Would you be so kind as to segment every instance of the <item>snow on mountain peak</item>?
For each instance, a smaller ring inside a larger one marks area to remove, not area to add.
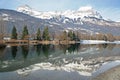
[[[32,12],[32,8],[30,6],[26,5],[21,5],[23,6],[19,6],[17,9],[17,11],[22,12],[28,14],[30,14],[31,16]]]
[[[79,10],[75,10],[77,11],[73,10],[61,11],[56,11],[58,12],[54,11],[50,12],[52,11],[47,12],[43,12],[37,11],[31,8],[27,5],[24,5],[19,7],[18,6],[17,11],[25,13],[35,17],[44,19],[48,19],[60,16],[63,15],[61,16],[67,17],[71,19],[74,19],[81,18],[81,19],[85,17],[93,17],[97,18],[102,19],[102,16],[95,10],[90,6],[80,7]]]
[[[102,16],[99,14],[101,13],[99,13],[94,9],[92,8],[94,7],[88,6],[83,6],[85,7],[81,7],[78,9],[79,15],[80,13],[82,17],[93,17],[97,18],[102,19]]]
[[[28,11],[33,9],[29,6],[27,5],[24,5],[20,6],[16,9],[19,11],[25,10]]]

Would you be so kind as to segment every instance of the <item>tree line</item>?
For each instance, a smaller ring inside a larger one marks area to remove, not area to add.
[[[48,27],[45,27],[43,32],[42,35],[39,27],[35,36],[36,38],[34,39],[39,40],[50,40],[50,37]],[[25,40],[30,38],[29,32],[27,26],[28,25],[25,25],[22,32],[21,39],[24,40]],[[11,35],[11,39],[18,39],[18,37],[17,30],[15,26],[14,25],[12,31]]]
[[[54,38],[60,39],[59,40],[71,40],[72,42],[73,40],[79,40],[79,38],[77,37],[77,35],[75,34],[76,33],[71,30],[67,32],[67,31],[63,31],[64,32],[59,35],[59,37],[56,37],[55,35],[51,36],[51,34],[49,33],[49,30],[48,27],[45,27],[44,29],[43,32],[41,32],[40,28],[38,28],[36,34],[34,35],[36,37],[34,38],[35,40],[48,40],[48,41],[51,40],[51,38],[53,38],[52,40],[54,40]],[[30,35],[29,35],[29,32],[26,25],[24,27],[22,32],[21,38],[22,40],[29,39]],[[12,33],[11,33],[11,39],[18,39],[18,34],[17,34],[17,30],[15,26],[13,26]],[[55,37],[53,38],[53,37]]]
[[[38,28],[36,34],[34,35],[34,39],[37,40],[48,40],[46,41],[57,39],[63,41],[65,40],[72,41],[87,40],[102,40],[109,41],[120,40],[120,37],[118,36],[114,36],[110,33],[106,34],[101,33],[97,34],[91,34],[93,35],[88,34],[84,34],[77,31],[75,32],[71,30],[67,31],[64,31],[57,35],[53,34],[52,36],[49,31],[49,30],[50,29],[46,26],[42,32],[40,29],[41,28]],[[26,24],[23,28],[23,29],[20,39],[25,40],[30,38],[30,35]],[[18,39],[18,35],[17,30],[15,26],[14,25],[12,31],[11,35],[11,39]]]

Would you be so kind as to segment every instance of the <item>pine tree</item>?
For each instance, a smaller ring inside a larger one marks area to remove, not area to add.
[[[70,30],[68,33],[68,38],[69,36],[70,40],[73,40],[73,32]]]
[[[76,40],[76,36],[74,32],[70,31],[68,33],[68,38],[69,36],[70,40]]]
[[[75,39],[79,40],[78,36],[76,36],[76,35],[73,31],[73,35],[72,40],[77,40]]]
[[[12,32],[11,39],[17,39],[17,31],[15,26],[13,26]]]
[[[25,25],[22,33],[22,39],[26,39],[27,38],[29,33],[28,32],[27,25]]]
[[[48,27],[45,27],[43,32],[42,39],[45,40],[50,40],[49,32]]]
[[[105,35],[103,35],[103,40],[107,41],[107,36]]]
[[[65,31],[64,30],[62,37],[63,40],[67,40],[68,38],[67,32]]]
[[[41,34],[40,29],[39,27],[36,34],[37,40],[41,40]]]

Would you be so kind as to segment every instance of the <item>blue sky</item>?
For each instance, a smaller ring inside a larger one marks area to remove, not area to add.
[[[120,0],[0,0],[0,8],[9,9],[17,10],[16,9],[17,7],[22,5],[26,4],[30,6],[36,10],[41,11],[64,11],[69,9],[70,10],[76,10],[80,8],[78,7],[85,6],[91,6],[99,12],[100,12],[102,16],[108,19],[110,19],[116,21],[120,21]]]

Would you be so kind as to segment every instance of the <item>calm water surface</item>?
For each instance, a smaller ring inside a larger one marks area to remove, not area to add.
[[[10,46],[3,48],[0,49],[0,80],[90,80],[97,76],[114,67],[120,65],[120,45],[110,44],[90,45],[76,44],[72,44],[70,45],[39,45],[19,46]]]

